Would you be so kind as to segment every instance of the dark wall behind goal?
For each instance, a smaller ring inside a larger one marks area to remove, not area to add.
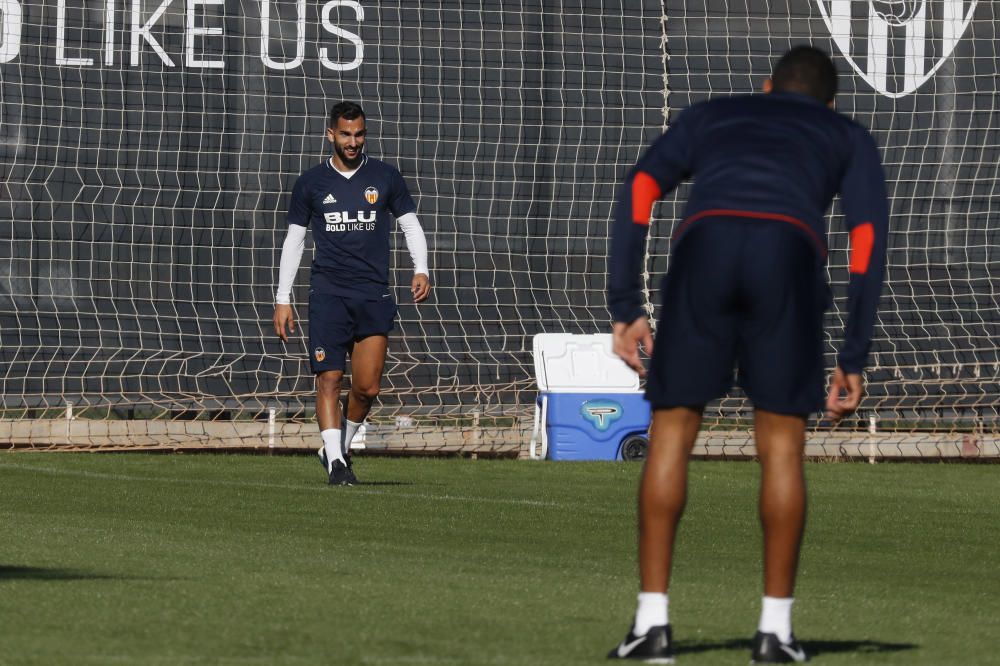
[[[867,379],[869,383],[864,416],[874,415],[907,428],[998,428],[997,405],[1000,401],[1000,227],[996,213],[1000,198],[997,164],[1000,159],[1000,118],[996,111],[997,76],[1000,57],[996,3],[955,0],[876,2],[811,1],[698,3],[666,0],[669,104],[673,111],[716,94],[759,90],[777,58],[792,45],[810,42],[833,54],[841,78],[836,107],[870,129],[882,149],[891,202],[888,270]],[[830,238],[829,272],[836,303],[827,320],[827,358],[831,368],[841,339],[846,291],[848,241],[836,202],[829,220]],[[654,252],[664,265],[668,247],[661,241]],[[680,214],[679,204],[663,212],[668,220]]]
[[[287,346],[278,343],[269,325],[289,192],[298,174],[330,155],[323,136],[328,108],[342,98],[361,101],[369,117],[368,153],[398,165],[410,185],[428,236],[435,293],[431,302],[418,308],[407,302],[411,264],[400,234],[394,234],[394,280],[402,318],[392,346],[383,405],[429,409],[467,404],[510,408],[531,385],[529,339],[538,331],[598,332],[607,326],[603,294],[607,228],[616,182],[664,123],[661,12],[656,2],[546,2],[516,7],[488,2],[393,3],[304,2],[245,2],[208,4],[144,2],[138,16],[128,7],[69,2],[62,16],[55,2],[21,3],[18,50],[0,66],[3,113],[0,164],[6,175],[0,194],[0,311],[3,399],[6,407],[112,404],[198,409],[249,406],[309,407],[312,388],[304,330]],[[311,242],[293,294],[304,318]]]
[[[361,101],[369,117],[368,153],[398,165],[411,187],[428,237],[435,293],[419,308],[407,302],[410,265],[401,234],[394,234],[393,279],[401,315],[390,351],[380,415],[523,418],[535,398],[530,339],[538,332],[598,333],[610,330],[604,295],[608,229],[617,183],[676,111],[701,98],[758,90],[777,57],[792,44],[809,41],[833,53],[843,78],[838,108],[872,129],[885,154],[893,212],[889,280],[870,373],[870,413],[908,428],[996,428],[1000,393],[997,165],[1000,141],[995,99],[998,52],[996,7],[972,0],[723,2],[552,0],[530,3],[228,0],[216,5],[177,0],[95,3],[0,0],[0,385],[4,410],[59,408],[68,402],[128,418],[160,413],[278,412],[308,418],[313,387],[304,327],[287,346],[275,340],[270,321],[288,194],[297,175],[330,154],[322,136],[329,107],[341,98]],[[829,318],[828,359],[839,344],[847,243],[834,208],[829,269],[838,305]],[[649,262],[651,302],[668,259],[667,237],[680,212],[683,192],[659,206]],[[306,316],[309,244],[293,295],[300,318]],[[745,415],[747,406],[738,393],[713,407],[720,421]]]

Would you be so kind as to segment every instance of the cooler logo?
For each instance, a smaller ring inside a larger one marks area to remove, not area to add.
[[[614,421],[618,420],[623,414],[623,410],[620,404],[614,401],[608,400],[592,400],[583,403],[581,410],[582,416],[594,426],[599,431],[606,431]]]
[[[375,204],[378,199],[379,194],[377,189],[374,187],[367,187],[364,192],[364,196],[366,200],[369,204]]]
[[[898,98],[912,93],[932,77],[954,51],[972,19],[978,0],[815,0],[834,41],[854,70],[873,88],[884,96]]]
[[[314,351],[314,357],[317,362],[322,362],[326,358],[326,354],[324,348],[318,346]]]

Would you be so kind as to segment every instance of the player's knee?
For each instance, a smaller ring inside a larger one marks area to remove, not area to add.
[[[341,389],[342,372],[336,371],[327,371],[317,375],[316,380],[316,384],[318,392],[326,394],[328,393],[339,394]]]
[[[371,403],[376,399],[380,392],[380,388],[378,384],[367,386],[364,385],[352,387],[352,391],[359,400],[366,403]]]

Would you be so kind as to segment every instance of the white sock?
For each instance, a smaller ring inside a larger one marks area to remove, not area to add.
[[[667,594],[640,592],[638,596],[638,602],[633,630],[633,634],[638,637],[646,635],[651,627],[668,625],[668,613],[669,599]]]
[[[343,448],[345,454],[349,452],[351,443],[355,435],[363,422],[361,423],[356,423],[344,417],[344,424],[345,431]]]
[[[333,461],[338,460],[343,463],[345,462],[341,450],[341,433],[340,429],[327,429],[320,432],[324,445],[324,449],[327,457],[328,465],[328,473],[332,468]]]
[[[794,598],[780,598],[764,596],[762,603],[762,610],[758,629],[763,633],[775,633],[781,642],[788,643],[791,639],[792,632],[791,627],[791,610]]]

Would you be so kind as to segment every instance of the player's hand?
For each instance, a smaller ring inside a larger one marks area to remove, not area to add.
[[[427,299],[431,291],[431,287],[428,274],[418,273],[413,276],[411,283],[411,291],[414,303],[419,303]]]
[[[826,403],[827,416],[836,424],[844,417],[852,413],[857,409],[864,394],[864,383],[861,373],[846,373],[838,366],[831,375],[830,388]],[[842,392],[847,395],[841,397]]]
[[[295,320],[293,311],[291,305],[287,304],[276,304],[273,317],[274,329],[279,338],[285,342],[288,342],[288,333],[295,333]]]
[[[647,374],[639,354],[640,346],[650,357],[653,352],[653,338],[647,317],[643,316],[638,318],[629,324],[622,322],[616,322],[613,327],[613,351],[630,367],[643,377]]]

